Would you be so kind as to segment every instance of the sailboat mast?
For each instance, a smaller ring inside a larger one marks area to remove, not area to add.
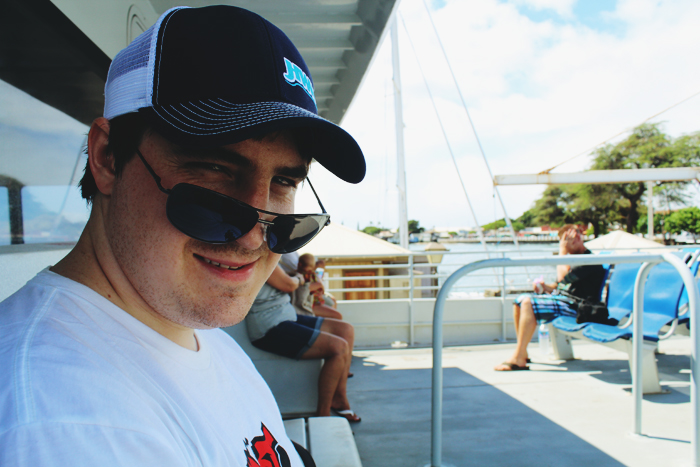
[[[397,166],[397,185],[399,196],[399,232],[400,246],[407,249],[409,236],[408,229],[407,209],[406,186],[405,164],[404,155],[404,142],[403,129],[404,131],[401,87],[399,53],[398,31],[396,15],[393,15],[391,26],[392,58],[393,73],[396,138]]]

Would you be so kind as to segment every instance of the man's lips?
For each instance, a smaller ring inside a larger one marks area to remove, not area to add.
[[[208,264],[224,269],[229,270],[238,270],[242,269],[253,262],[245,263],[238,263],[234,264],[229,262],[226,263],[205,257],[197,254],[192,254],[197,258],[203,261]]]

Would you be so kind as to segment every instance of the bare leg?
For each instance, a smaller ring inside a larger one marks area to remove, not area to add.
[[[325,361],[320,373],[318,386],[319,396],[317,411],[317,416],[329,416],[331,407],[341,410],[345,410],[350,408],[346,390],[348,372],[351,362],[354,339],[354,328],[348,323],[332,319],[324,319],[321,328],[321,333],[310,349],[303,355],[301,359],[318,359],[323,358]]]
[[[532,306],[530,297],[524,299],[519,308],[516,304],[514,307],[514,319],[516,324],[517,342],[515,351],[509,359],[503,363],[517,365],[523,367],[527,365],[527,347],[537,327],[537,321]],[[502,364],[495,367],[496,371],[508,371],[510,368],[506,365]]]
[[[347,342],[347,366],[345,376],[340,382],[333,399],[332,407],[335,409],[345,410],[351,408],[347,398],[346,391],[347,379],[352,361],[352,351],[354,347],[354,327],[350,324],[343,321],[332,319],[324,319],[321,330],[337,336],[343,339]]]
[[[319,316],[327,318],[332,318],[338,320],[342,320],[342,314],[335,309],[326,305],[313,305],[313,312],[315,316]]]

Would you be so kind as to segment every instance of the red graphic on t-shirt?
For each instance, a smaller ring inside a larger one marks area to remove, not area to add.
[[[288,455],[283,447],[279,445],[277,441],[264,424],[265,423],[261,423],[262,435],[254,438],[250,444],[246,438],[244,442],[246,447],[245,452],[247,460],[247,467],[291,467],[291,463]],[[249,445],[252,450],[254,457],[250,453],[248,449]]]

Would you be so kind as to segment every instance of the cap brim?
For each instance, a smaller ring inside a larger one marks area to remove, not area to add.
[[[183,104],[163,105],[139,109],[139,113],[143,115],[156,131],[175,143],[187,146],[209,147],[224,146],[284,129],[303,128],[309,129],[304,132],[304,150],[333,174],[348,183],[358,183],[363,180],[366,170],[365,159],[359,146],[352,136],[335,124],[313,113],[294,105],[280,102],[268,102],[245,104],[234,104],[222,99],[211,99]]]

